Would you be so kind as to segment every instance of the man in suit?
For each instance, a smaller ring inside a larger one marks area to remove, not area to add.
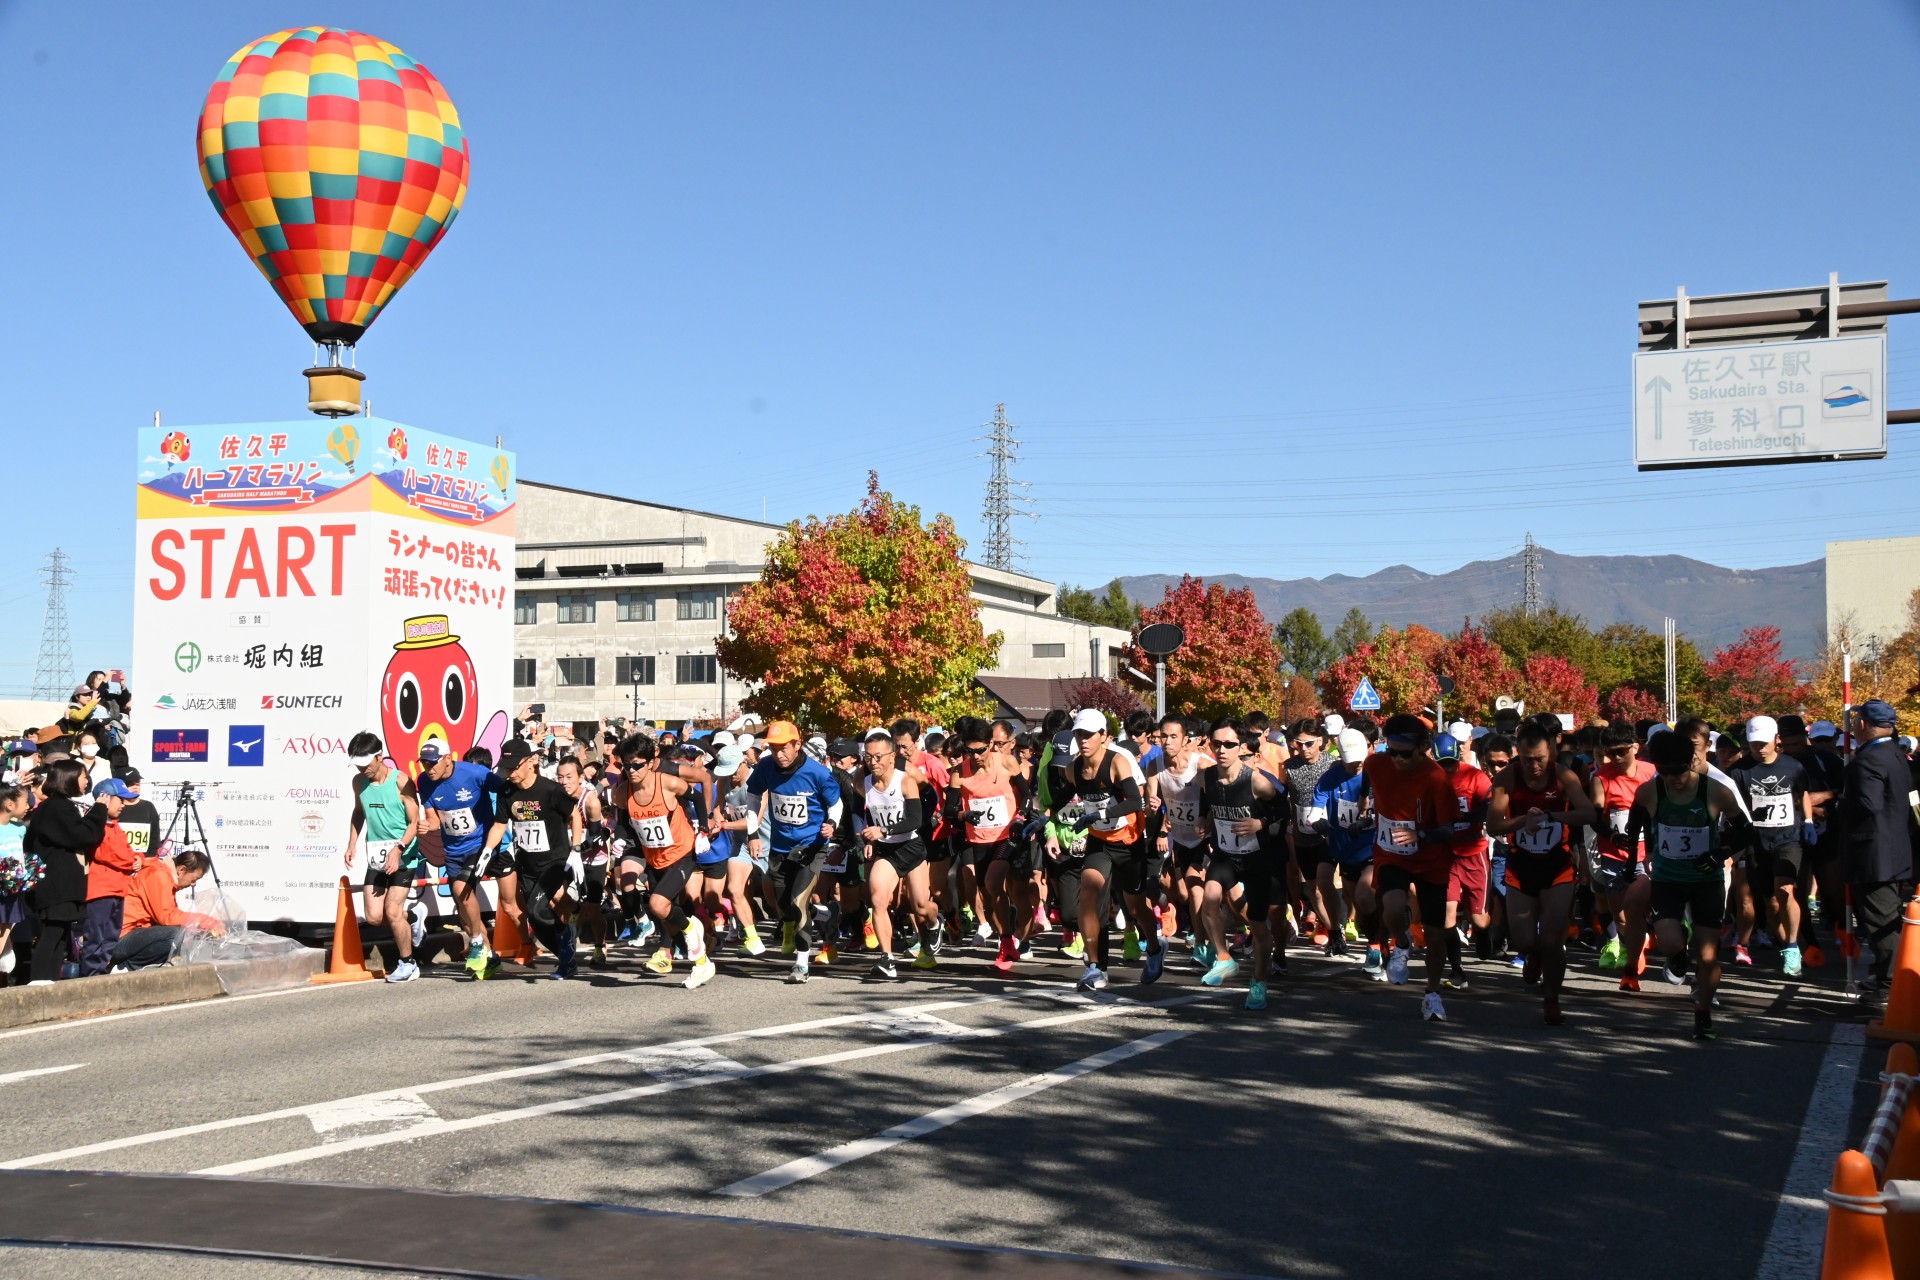
[[[1874,955],[1871,974],[1863,992],[1866,999],[1883,1000],[1895,957],[1906,902],[1914,891],[1914,779],[1911,767],[1895,740],[1896,714],[1891,704],[1875,698],[1852,709],[1848,720],[1857,749],[1846,767],[1843,794],[1836,809],[1844,870],[1853,891],[1860,931]]]

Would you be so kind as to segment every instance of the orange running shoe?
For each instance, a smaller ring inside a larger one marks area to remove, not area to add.
[[[1804,966],[1810,968],[1822,968],[1825,964],[1825,957],[1823,951],[1815,944],[1809,944],[1802,949],[1802,961]]]

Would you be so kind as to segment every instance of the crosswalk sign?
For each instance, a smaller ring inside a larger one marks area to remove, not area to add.
[[[1349,709],[1353,711],[1379,711],[1382,705],[1380,696],[1368,677],[1363,676],[1349,700]]]

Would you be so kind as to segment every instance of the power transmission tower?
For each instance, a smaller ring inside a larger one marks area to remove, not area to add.
[[[999,404],[984,440],[990,445],[983,456],[993,459],[993,468],[988,482],[983,514],[986,533],[982,562],[990,568],[1014,572],[1017,562],[1025,558],[1017,551],[1026,544],[1012,536],[1014,516],[1036,517],[1026,506],[1031,502],[1026,483],[1013,481],[1010,475],[1010,464],[1017,460],[1019,443],[1013,425],[1005,419],[1005,404]]]
[[[47,557],[40,574],[47,587],[47,601],[32,693],[36,700],[63,700],[71,693],[75,680],[64,592],[71,580],[70,558],[57,547]]]
[[[1523,550],[1523,568],[1524,574],[1522,608],[1525,616],[1534,617],[1539,613],[1542,604],[1540,582],[1541,554],[1539,546],[1528,531]]]

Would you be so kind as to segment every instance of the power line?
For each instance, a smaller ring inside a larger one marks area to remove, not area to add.
[[[61,700],[70,693],[74,683],[74,666],[66,611],[65,592],[71,580],[70,558],[58,547],[47,556],[40,575],[47,588],[47,601],[33,687],[33,697],[44,700]]]
[[[1014,427],[1005,417],[1005,404],[997,404],[986,440],[990,446],[984,455],[993,461],[983,509],[983,520],[986,530],[983,561],[988,567],[1010,572],[1026,557],[1018,550],[1026,544],[1012,536],[1012,526],[1015,515],[1035,518],[1027,506],[1031,502],[1026,483],[1012,481],[1010,471],[1011,465],[1018,457],[1019,444]]]

